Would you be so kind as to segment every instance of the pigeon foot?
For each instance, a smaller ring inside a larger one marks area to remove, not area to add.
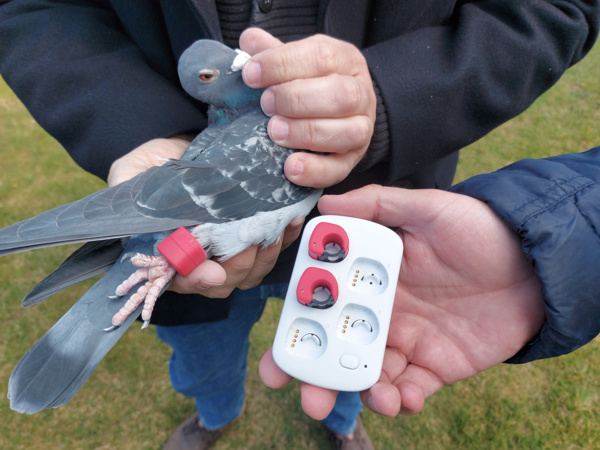
[[[141,316],[144,322],[142,329],[146,328],[149,324],[154,306],[161,292],[176,275],[176,271],[167,261],[163,256],[150,256],[141,254],[137,254],[130,259],[133,265],[140,268],[135,272],[126,280],[118,286],[115,292],[118,297],[126,295],[131,289],[142,281],[147,280],[130,298],[120,310],[112,317],[112,327],[107,328],[106,331],[110,331],[122,325],[125,321],[138,307],[144,301],[144,305]]]

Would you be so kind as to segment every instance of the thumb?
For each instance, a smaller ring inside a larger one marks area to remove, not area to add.
[[[253,55],[270,48],[282,45],[282,42],[267,32],[258,28],[249,28],[242,32],[239,39],[240,49],[252,55]]]
[[[318,205],[321,213],[355,217],[376,222],[385,226],[407,228],[425,223],[429,223],[438,216],[445,207],[456,195],[444,191],[429,189],[413,190],[391,187],[384,187],[376,185],[370,185],[338,196],[326,195],[320,199]]]
[[[293,378],[281,370],[274,361],[272,352],[272,348],[269,348],[262,357],[259,364],[259,375],[264,384],[269,388],[278,389],[289,383]]]

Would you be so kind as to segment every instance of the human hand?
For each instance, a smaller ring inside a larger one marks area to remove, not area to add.
[[[217,298],[223,298],[228,296],[234,288],[247,289],[258,285],[262,280],[273,268],[280,252],[292,243],[299,236],[305,218],[297,218],[286,228],[279,241],[264,249],[254,246],[222,263],[211,260],[207,260],[195,268],[190,274],[185,277],[177,275],[168,289],[180,293],[200,293],[206,297]],[[143,144],[117,160],[112,164],[108,177],[108,185],[113,186],[129,179],[155,166],[163,164],[167,159],[179,159],[193,138],[193,135],[181,135],[165,139],[155,139]]]
[[[361,395],[364,404],[377,413],[392,417],[398,414],[416,414],[422,410],[425,399],[446,385],[467,378],[501,363],[516,353],[539,331],[545,319],[539,279],[521,249],[519,239],[486,204],[470,197],[437,190],[410,190],[369,186],[340,196],[325,196],[320,200],[319,209],[324,214],[337,214],[363,218],[388,226],[397,226],[404,243],[403,258],[380,380]],[[308,415],[316,419],[324,419],[333,407],[337,393],[302,383],[301,391],[303,408]],[[269,350],[260,362],[260,376],[268,387],[279,388],[292,379],[277,367]]]
[[[369,145],[373,133],[377,101],[366,61],[360,51],[353,45],[330,37],[319,35],[285,45],[266,32],[252,27],[243,32],[240,38],[240,48],[253,56],[244,67],[242,74],[246,84],[254,88],[267,88],[261,98],[262,109],[270,118],[268,125],[269,136],[278,144],[289,148],[302,149],[326,153],[297,152],[287,158],[284,169],[288,179],[298,185],[320,188],[328,187],[343,180],[363,157]]]
[[[235,288],[248,289],[259,285],[262,280],[273,268],[278,258],[280,252],[286,248],[297,239],[300,234],[304,221],[304,217],[298,217],[287,226],[278,242],[264,248],[255,245],[241,253],[223,262],[217,263],[211,260],[207,260],[194,269],[188,276],[184,277],[177,275],[170,289],[180,293],[200,293],[204,296],[212,298],[226,298]],[[205,266],[208,262],[219,265],[224,271],[224,277],[218,277],[216,272],[211,271],[208,279]]]
[[[194,137],[193,135],[180,135],[169,138],[160,138],[151,140],[139,146],[112,163],[107,180],[109,186],[113,186],[121,183],[145,171],[154,166],[162,165],[167,159],[180,159]]]

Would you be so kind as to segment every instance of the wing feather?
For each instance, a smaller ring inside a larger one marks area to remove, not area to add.
[[[285,178],[283,165],[291,150],[277,146],[268,137],[266,130],[266,117],[259,110],[209,133],[214,142],[208,143],[207,135],[186,152],[181,160],[172,160],[153,168],[122,184],[99,191],[83,199],[51,210],[0,231],[0,255],[49,246],[70,243],[122,238],[140,234],[171,230],[183,226],[192,226],[207,222],[218,223],[249,217],[260,211],[272,211],[306,198],[313,190],[294,185]]]

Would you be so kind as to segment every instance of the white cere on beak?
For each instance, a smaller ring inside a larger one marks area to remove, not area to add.
[[[232,72],[236,72],[242,70],[242,69],[245,64],[251,57],[249,54],[239,49],[236,49],[237,56],[235,58],[231,66],[231,70]]]

